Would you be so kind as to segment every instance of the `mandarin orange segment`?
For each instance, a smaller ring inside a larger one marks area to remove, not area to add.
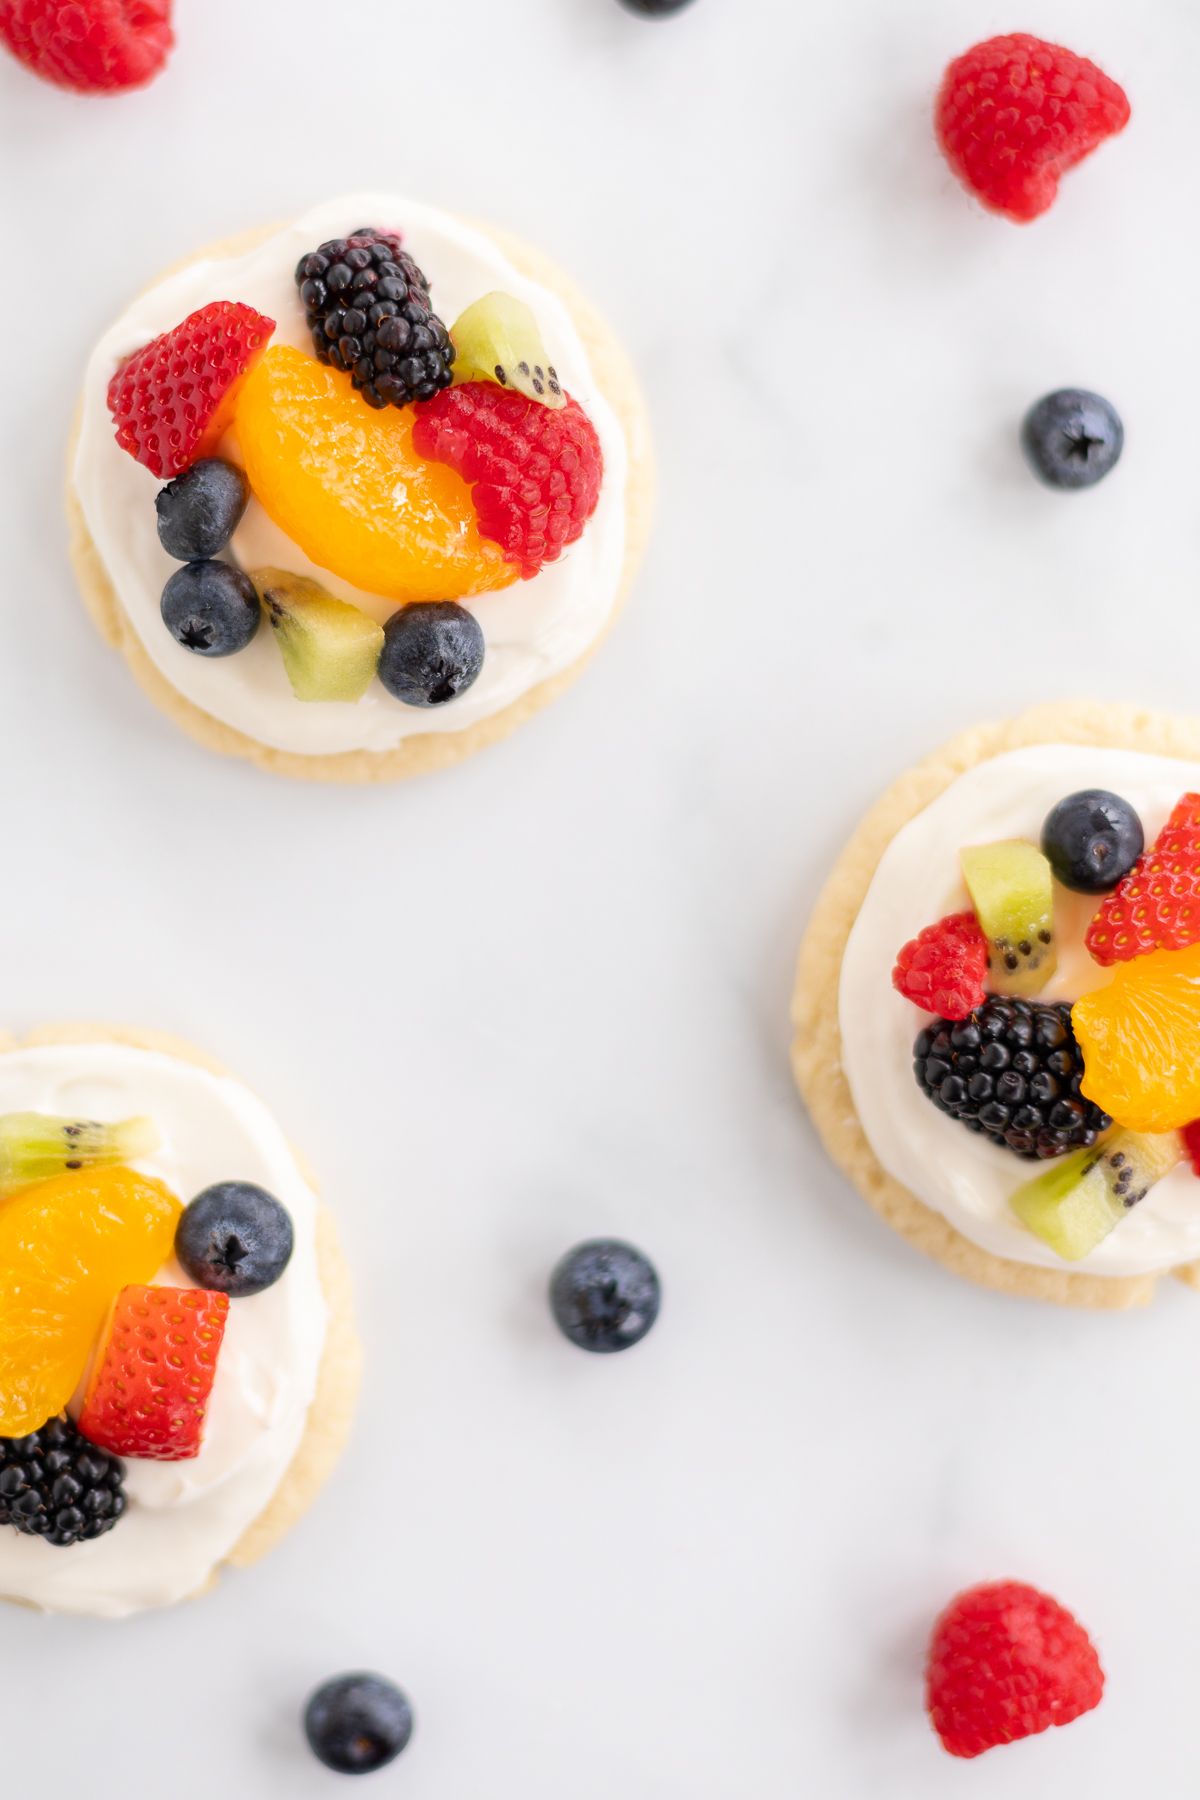
[[[507,586],[518,577],[497,546],[481,538],[469,487],[450,467],[421,459],[413,447],[413,409],[372,410],[353,389],[348,376],[286,345],[271,347],[247,377],[239,395],[236,428],[251,488],[268,515],[317,565],[363,590],[402,602],[456,599]]]
[[[1138,1132],[1161,1133],[1179,1129],[1200,1116],[1200,944],[1181,951],[1157,951],[1118,966],[1112,983],[1081,998],[1072,1008],[1072,1023],[1085,1060],[1082,1093],[1123,1126]]]
[[[119,1165],[77,1171],[40,1183],[0,1202],[0,1436],[17,1437],[35,1430],[62,1411],[81,1379],[115,1297],[125,1285],[151,1281],[171,1255],[181,1204],[163,1183]]]

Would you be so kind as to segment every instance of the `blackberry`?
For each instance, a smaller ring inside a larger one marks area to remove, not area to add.
[[[939,1109],[1025,1159],[1047,1159],[1090,1145],[1113,1121],[1079,1092],[1085,1064],[1073,1031],[1070,1005],[991,997],[961,1022],[938,1018],[919,1033],[914,1046],[914,1071],[918,1085]]]
[[[68,1419],[54,1419],[39,1430],[20,1438],[0,1438],[0,1525],[10,1525],[22,1533],[39,1537],[52,1546],[66,1547],[97,1538],[111,1530],[126,1510],[127,1500],[123,1489],[124,1467],[120,1460],[87,1442]]]
[[[295,277],[318,359],[350,374],[353,385],[373,408],[402,407],[416,400],[427,400],[451,384],[455,351],[445,325],[431,309],[428,282],[395,235],[362,226],[348,237],[330,240],[298,261]]]

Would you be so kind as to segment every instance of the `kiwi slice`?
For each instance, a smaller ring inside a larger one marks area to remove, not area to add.
[[[567,402],[554,367],[548,361],[535,316],[527,304],[503,292],[492,292],[470,305],[450,330],[455,349],[454,382],[485,381],[508,387],[551,409],[561,409]]]
[[[137,1117],[113,1123],[77,1119],[34,1112],[0,1114],[0,1197],[77,1169],[128,1162],[152,1153],[160,1142],[158,1130],[149,1118]]]
[[[1049,862],[1035,845],[1019,839],[961,850],[961,865],[977,919],[989,943],[989,984],[996,993],[1025,996],[1039,993],[1057,967],[1053,912],[1053,879]]]
[[[1087,1256],[1182,1158],[1182,1145],[1178,1134],[1142,1134],[1119,1128],[1101,1143],[1067,1156],[1045,1173],[1024,1184],[1011,1196],[1011,1205],[1018,1218],[1064,1260],[1076,1262]]]
[[[300,701],[359,701],[375,676],[384,637],[383,628],[364,611],[329,594],[315,581],[274,568],[263,568],[249,574],[273,632],[293,691]]]

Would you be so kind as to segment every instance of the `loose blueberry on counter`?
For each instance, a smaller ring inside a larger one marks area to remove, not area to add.
[[[220,562],[204,560],[187,563],[169,578],[161,597],[161,616],[175,640],[188,650],[209,657],[224,657],[245,649],[259,627],[261,612],[254,585],[243,572]]]
[[[1119,796],[1107,790],[1084,790],[1065,797],[1052,809],[1043,826],[1041,848],[1059,882],[1068,889],[1085,894],[1101,894],[1112,890],[1130,871],[1144,850],[1144,835],[1141,821],[1132,806]]]
[[[421,707],[442,706],[472,686],[483,665],[485,648],[483,632],[475,616],[455,602],[421,602],[405,606],[391,616],[385,626],[385,640],[378,667],[378,677],[388,692],[405,704]]]
[[[178,1221],[174,1254],[189,1277],[201,1287],[239,1298],[254,1295],[273,1285],[285,1271],[295,1246],[292,1219],[281,1203],[265,1190],[249,1182],[228,1181],[214,1184],[193,1199]]]
[[[617,1240],[591,1240],[574,1247],[557,1266],[551,1278],[550,1297],[554,1318],[565,1336],[576,1346],[594,1353],[612,1353],[632,1347],[648,1333],[658,1316],[662,1291],[656,1270],[646,1257],[632,1246]]]
[[[1022,443],[1027,458],[1035,473],[1048,485],[1062,489],[1077,490],[1092,487],[1110,472],[1120,458],[1124,440],[1123,425],[1113,405],[1101,396],[1085,390],[1063,389],[1045,396],[1030,409],[1022,425]]]
[[[387,1765],[405,1749],[412,1735],[414,1720],[411,1706],[404,1692],[382,1677],[367,1673],[352,1673],[328,1680],[312,1694],[304,1711],[304,1728],[309,1745],[317,1759],[336,1773],[366,1774]]]
[[[659,17],[671,15],[682,10],[686,5],[690,4],[690,0],[621,0],[627,10],[648,17]]]
[[[212,558],[224,549],[241,519],[249,499],[249,486],[240,469],[218,458],[201,459],[159,491],[155,501],[159,540],[166,553],[181,562]]]

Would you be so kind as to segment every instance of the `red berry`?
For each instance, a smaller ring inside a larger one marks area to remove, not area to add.
[[[1181,1133],[1186,1151],[1195,1174],[1200,1177],[1200,1119],[1190,1123],[1183,1128]]]
[[[1055,200],[1060,176],[1093,151],[1104,139],[1121,131],[1130,119],[1130,105],[1123,90],[1090,61],[1026,33],[995,37],[973,47],[948,66],[934,110],[938,139],[952,169],[968,189],[987,206],[1019,222],[1029,222],[1047,210]]]
[[[506,560],[519,566],[524,579],[530,578],[579,538],[597,505],[603,472],[603,455],[595,429],[579,404],[571,397],[561,410],[552,410],[513,391],[489,383],[469,382],[446,390],[414,408],[413,444],[420,456],[451,465],[472,488],[480,534],[502,546]]]
[[[265,348],[274,330],[274,322],[245,304],[219,300],[200,309],[122,362],[109,384],[107,402],[115,422],[117,443],[160,479],[174,478],[197,460],[215,452],[231,420],[238,386]]]
[[[175,41],[170,21],[172,0],[0,0],[0,39],[27,68],[50,82],[82,92],[117,92],[147,84],[162,67]]]
[[[117,1455],[168,1461],[191,1459],[198,1454],[229,1307],[229,1297],[223,1293],[155,1286],[128,1286],[122,1290],[113,1308],[108,1334],[95,1363],[78,1423],[80,1432],[96,1445]]]
[[[1145,853],[1102,904],[1087,930],[1086,945],[1094,960],[1106,966],[1158,950],[1179,950],[1200,942],[1200,793],[1183,795],[1151,849]]]
[[[926,1705],[935,1730],[949,1754],[970,1759],[993,1747],[1069,1723],[1100,1704],[1105,1680],[1095,1649],[1083,1627],[1052,1598],[1025,1584],[995,1581],[961,1592],[940,1616],[931,1636],[926,1672]]]
[[[964,1019],[985,1001],[988,943],[973,912],[966,911],[948,917],[924,929],[900,950],[892,977],[894,988],[921,1008],[948,1020]]]

